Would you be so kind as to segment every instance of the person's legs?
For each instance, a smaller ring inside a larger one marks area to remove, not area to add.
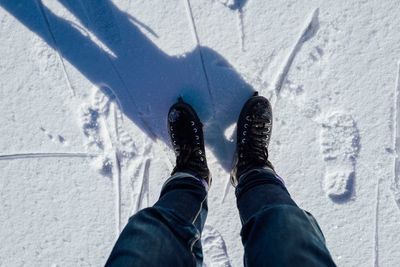
[[[291,198],[281,178],[276,174],[272,165],[268,158],[268,147],[270,140],[273,122],[271,105],[267,99],[255,93],[244,105],[238,119],[237,132],[237,147],[234,167],[231,174],[232,183],[236,186],[237,205],[243,226],[241,234],[245,252],[244,261],[245,266],[335,266],[327,248],[321,230],[312,215],[299,208]]]
[[[265,168],[252,170],[245,173],[240,177],[238,185],[236,189],[237,203],[241,220],[243,225],[241,234],[245,252],[244,261],[245,266],[335,266],[330,254],[326,246],[324,237],[316,221],[312,215],[300,209],[292,199],[281,180],[272,169]]]
[[[175,173],[165,184],[163,188],[159,199],[154,206],[143,210],[131,217],[116,243],[105,266],[144,266],[148,267],[155,266],[202,266],[202,253],[200,241],[200,237],[207,215],[207,192],[205,187],[201,180],[187,173]]]
[[[176,165],[170,177],[163,186],[160,197],[154,206],[143,210],[132,216],[119,238],[105,266],[134,266],[139,267],[144,266],[148,267],[155,266],[202,266],[202,251],[200,238],[207,214],[207,192],[211,181],[211,177],[205,156],[204,140],[201,121],[192,107],[180,98],[178,102],[172,106],[168,114],[168,129],[171,139],[172,146],[176,156]]]

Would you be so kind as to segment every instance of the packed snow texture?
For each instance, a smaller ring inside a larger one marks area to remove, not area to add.
[[[202,237],[206,266],[242,266],[243,249],[240,238],[241,226],[229,177],[235,143],[235,123],[244,102],[256,91],[270,99],[273,105],[274,127],[270,149],[270,158],[297,203],[316,217],[325,235],[328,247],[338,266],[398,266],[400,261],[400,122],[400,31],[399,0],[315,1],[195,0],[166,1],[156,0],[129,1],[125,0],[0,0],[0,124],[0,166],[2,173],[0,178],[1,226],[0,266],[100,266],[104,264],[119,234],[132,214],[155,203],[162,185],[174,166],[174,157],[171,151],[166,126],[168,108],[181,96],[196,109],[204,124],[208,160],[213,176],[213,183],[209,193],[209,215]]]

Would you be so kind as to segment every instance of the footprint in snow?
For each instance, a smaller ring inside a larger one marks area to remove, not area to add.
[[[355,169],[358,155],[360,148],[360,141],[359,132],[355,122],[351,115],[343,113],[332,113],[326,117],[322,125],[320,135],[321,152],[325,163],[324,191],[331,200],[338,203],[342,203],[348,201],[353,195],[354,191]]]
[[[110,160],[116,152],[121,162],[129,161],[135,157],[137,153],[137,148],[131,136],[123,127],[123,117],[118,98],[116,96],[110,88],[103,86],[99,88],[96,86],[93,90],[93,94],[83,107],[81,119],[83,131],[87,139],[87,145],[98,150],[99,154],[99,159],[97,159],[95,165],[99,167],[101,173],[105,176],[109,176],[112,174],[112,170],[116,163]]]

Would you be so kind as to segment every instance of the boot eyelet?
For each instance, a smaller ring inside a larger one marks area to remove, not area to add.
[[[197,128],[194,128],[194,132],[197,133],[198,129],[197,131]]]
[[[245,119],[248,121],[251,121],[251,119],[249,115],[247,116],[246,117]]]
[[[194,126],[195,124],[195,122],[194,121],[190,121],[191,125]]]
[[[248,128],[248,124],[245,124],[244,127],[246,130]]]
[[[199,136],[198,135],[195,136],[197,141],[198,139],[199,141]]]
[[[247,132],[245,131],[243,131],[243,136],[245,136]]]
[[[175,135],[174,134],[173,132],[171,135],[171,136],[173,139]]]
[[[246,139],[244,137],[241,142],[243,145],[245,143]]]
[[[202,151],[200,150],[197,152],[201,155],[202,155]]]
[[[204,159],[203,156],[202,158],[201,156],[200,159],[203,163]]]
[[[174,139],[173,144],[174,145],[176,145],[176,141]]]

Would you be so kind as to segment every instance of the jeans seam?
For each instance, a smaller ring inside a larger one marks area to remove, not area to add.
[[[200,240],[201,236],[200,232],[194,225],[194,224],[201,212],[203,208],[204,201],[206,201],[208,195],[207,193],[202,201],[201,201],[199,209],[194,218],[192,221],[192,224],[196,230],[196,233],[193,239],[191,240],[190,245],[190,251],[193,256],[195,262],[195,266],[197,266],[197,260],[196,256],[193,251],[194,244],[199,240]]]
[[[207,198],[208,194],[206,194],[204,198],[200,204],[200,205],[199,209],[194,218],[192,222],[193,225],[194,223],[197,219],[199,215],[200,214],[203,207],[203,204],[204,202]]]

